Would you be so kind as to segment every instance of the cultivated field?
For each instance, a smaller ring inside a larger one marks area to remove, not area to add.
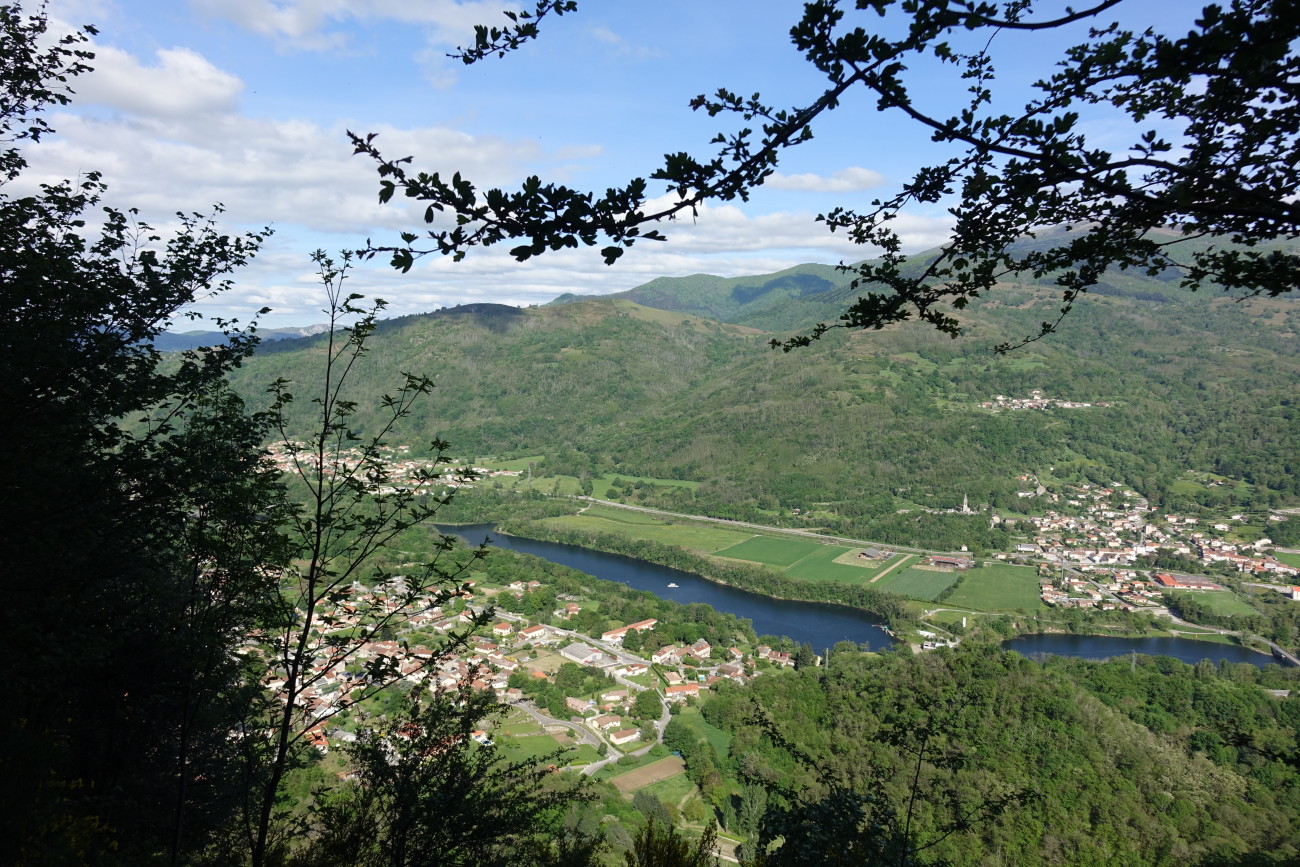
[[[1040,599],[1037,573],[1035,568],[998,564],[967,570],[961,584],[944,603],[948,605],[986,611],[1015,611],[1023,608],[1027,612],[1044,609]]]
[[[835,551],[835,557],[842,553],[842,549],[833,549],[815,542],[766,536],[753,536],[738,544],[715,552],[717,556],[750,561],[786,569],[800,560],[824,547]]]
[[[610,780],[622,793],[632,792],[651,784],[667,779],[685,771],[684,761],[675,756],[670,756],[656,761],[626,773],[614,777]]]
[[[944,590],[956,582],[960,573],[918,569],[913,566],[889,574],[875,584],[882,589],[905,596],[926,601],[932,601]]]
[[[545,519],[544,522],[560,528],[585,530],[595,532],[612,533],[634,539],[659,542],[702,553],[709,553],[735,545],[751,535],[745,532],[725,529],[699,524],[672,523],[645,513],[611,507],[593,506],[581,514]]]

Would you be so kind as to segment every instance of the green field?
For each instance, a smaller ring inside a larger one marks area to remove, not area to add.
[[[862,565],[834,562],[839,558],[859,549],[807,540],[769,536],[754,536],[732,547],[714,552],[718,556],[758,563],[779,569],[792,578],[814,581],[831,581],[843,583],[865,583],[871,581],[884,565]]]
[[[1257,615],[1258,611],[1235,596],[1231,591],[1223,590],[1219,591],[1173,591],[1174,598],[1192,597],[1207,607],[1216,615],[1239,615],[1244,616]]]
[[[1014,611],[1022,609],[1028,612],[1045,609],[1040,600],[1037,572],[1034,568],[999,564],[985,567],[971,569],[966,572],[961,584],[945,602],[953,607],[964,607],[984,611]]]
[[[788,568],[823,547],[834,551],[832,559],[845,551],[844,549],[832,548],[812,541],[778,538],[770,536],[754,536],[738,544],[723,550],[715,551],[717,556],[750,561],[782,568]]]
[[[498,743],[505,758],[511,761],[532,760],[540,760],[560,748],[560,744],[549,734],[503,737]],[[558,760],[549,759],[557,764],[568,764],[576,758],[577,749],[568,747]]]
[[[732,546],[748,537],[749,533],[700,524],[671,523],[646,513],[612,507],[594,506],[581,514],[545,519],[543,523],[566,529],[576,529],[605,533],[611,533],[639,540],[653,541],[703,553],[709,553]]]
[[[1296,568],[1300,568],[1300,553],[1276,552],[1275,557],[1281,562],[1289,566]]]
[[[818,581],[833,581],[843,583],[869,583],[879,572],[884,565],[861,566],[834,562],[836,558],[860,549],[818,544],[816,550],[801,559],[791,567],[785,570],[785,574],[794,578]],[[892,558],[884,563],[893,562]]]
[[[732,737],[731,733],[717,728],[704,720],[697,708],[685,708],[676,717],[711,744],[720,758],[724,759],[728,756]]]
[[[882,589],[905,596],[926,601],[932,601],[944,590],[953,584],[960,577],[960,573],[932,571],[911,567],[888,574],[876,584]]]
[[[683,773],[655,783],[645,786],[642,790],[658,798],[663,802],[675,807],[695,788],[694,783]]]

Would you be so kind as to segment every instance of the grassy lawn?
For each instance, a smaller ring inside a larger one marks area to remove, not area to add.
[[[766,536],[754,536],[738,544],[715,552],[717,556],[743,560],[785,568],[789,567],[824,547],[828,547],[815,542]],[[837,549],[831,559],[843,553],[843,549]]]
[[[644,513],[607,507],[594,506],[583,514],[546,519],[542,522],[558,527],[616,534],[639,540],[654,541],[698,552],[709,553],[732,546],[748,537],[748,533],[694,524],[672,524]]]
[[[1217,633],[1193,633],[1185,631],[1180,628],[1178,632],[1178,637],[1237,646],[1239,643],[1234,637]]]
[[[723,759],[727,757],[733,734],[717,728],[705,721],[697,708],[683,708],[680,714],[676,717],[698,734],[703,737],[713,746],[719,757]]]
[[[648,754],[634,758],[633,762],[625,765],[615,761],[603,767],[594,774],[594,778],[601,780],[608,780],[644,766],[661,760]]]
[[[933,601],[937,595],[950,586],[958,579],[960,573],[950,572],[942,572],[912,568],[906,568],[889,574],[876,583],[881,589],[920,600]]]
[[[1015,611],[1022,608],[1028,612],[1045,609],[1040,600],[1037,571],[1032,567],[1014,566],[1000,564],[968,570],[961,584],[944,603],[953,607],[965,607],[983,611]]]
[[[1230,591],[1223,590],[1219,591],[1173,591],[1174,598],[1193,597],[1210,609],[1212,613],[1220,615],[1252,615],[1260,613],[1255,609],[1239,599]]]
[[[1296,553],[1276,552],[1275,557],[1281,562],[1289,566],[1296,568],[1300,568],[1300,553]]]
[[[502,738],[498,743],[504,756],[511,761],[530,760],[538,760],[560,748],[560,744],[551,735],[542,734],[537,735]],[[551,759],[557,764],[565,764],[570,762],[577,751],[573,748],[568,748],[558,761]]]
[[[587,765],[597,761],[601,758],[596,748],[588,744],[580,744],[570,748],[570,753],[569,764]]]
[[[656,797],[665,803],[675,807],[692,791],[694,785],[686,775],[682,773],[664,780],[645,786],[643,790]]]

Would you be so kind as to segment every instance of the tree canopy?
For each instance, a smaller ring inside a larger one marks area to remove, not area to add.
[[[710,202],[744,200],[769,177],[789,150],[812,139],[814,123],[841,107],[850,93],[868,92],[877,110],[927,129],[942,159],[919,170],[893,196],[831,210],[817,218],[883,257],[846,267],[862,294],[835,323],[775,344],[789,350],[838,327],[874,329],[915,317],[954,337],[961,333],[960,311],[1010,274],[1031,274],[1060,288],[1062,316],[1109,269],[1135,269],[1176,279],[1189,289],[1213,283],[1235,293],[1279,295],[1296,287],[1300,262],[1269,242],[1298,232],[1300,209],[1292,194],[1300,180],[1298,81],[1300,62],[1292,50],[1300,25],[1294,0],[1242,0],[1206,6],[1185,35],[1129,29],[1107,19],[1123,0],[1102,0],[1080,10],[1029,0],[1001,4],[976,0],[819,0],[807,3],[789,31],[792,43],[825,79],[825,86],[798,105],[781,107],[725,87],[693,98],[690,108],[737,121],[716,135],[712,155],[667,154],[661,167],[600,194],[528,177],[517,190],[480,189],[462,175],[412,170],[412,158],[386,159],[372,135],[351,134],[355,149],[378,162],[381,203],[400,195],[425,204],[426,235],[404,232],[401,245],[369,249],[391,254],[393,265],[406,271],[419,256],[436,253],[462,259],[472,247],[516,241],[511,253],[520,262],[552,250],[598,245],[610,265],[638,241],[666,239],[657,227]],[[998,100],[998,35],[1008,31],[1083,31],[1052,73],[1033,84],[1035,95],[1017,111],[1003,111]],[[467,65],[514,51],[538,36],[541,19],[576,11],[575,0],[538,0],[534,10],[508,14],[506,27],[477,27],[476,43],[458,55]],[[950,240],[924,262],[909,261],[890,221],[911,205],[943,205],[954,219]],[[915,69],[938,63],[969,93],[964,108],[949,117],[915,81]],[[1100,111],[1127,123],[1127,144],[1096,144],[1080,118]],[[655,208],[651,181],[663,181],[671,203]],[[1052,331],[1060,317],[1024,338],[1029,341]]]

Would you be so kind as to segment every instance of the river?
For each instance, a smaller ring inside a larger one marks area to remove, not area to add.
[[[620,555],[607,553],[567,544],[536,540],[497,533],[494,524],[439,526],[442,532],[459,536],[475,546],[488,536],[496,547],[537,556],[602,579],[616,582],[685,604],[698,602],[751,621],[757,634],[784,635],[800,643],[808,642],[819,653],[843,639],[881,649],[892,646],[891,638],[870,615],[857,609],[839,605],[781,600],[706,580],[694,574]]]
[[[565,544],[499,534],[493,524],[439,526],[440,531],[461,537],[474,546],[489,536],[496,547],[532,555],[608,580],[685,604],[699,602],[752,621],[757,634],[785,635],[799,643],[808,642],[819,652],[843,639],[881,649],[893,645],[890,637],[869,614],[846,606],[782,600],[712,582],[693,574],[633,558]],[[1024,636],[1004,642],[1003,647],[1029,656],[1046,653],[1096,659],[1139,653],[1170,656],[1192,664],[1204,658],[1264,666],[1273,658],[1238,646],[1173,637],[1122,638],[1101,636],[1048,634]]]
[[[1240,646],[1173,637],[1119,637],[1084,635],[1043,634],[1023,636],[1004,642],[1002,646],[1028,656],[1046,653],[1092,659],[1103,659],[1137,653],[1174,657],[1189,664],[1194,664],[1205,658],[1213,661],[1244,662],[1261,667],[1270,662],[1280,662],[1271,657]]]

